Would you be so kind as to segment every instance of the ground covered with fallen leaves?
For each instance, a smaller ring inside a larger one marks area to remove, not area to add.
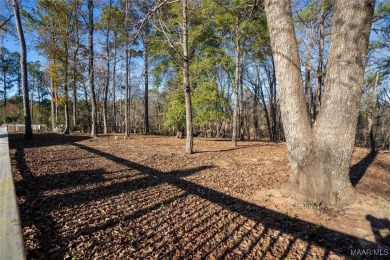
[[[293,199],[281,187],[288,177],[290,170],[285,143],[249,142],[239,142],[238,147],[233,149],[229,140],[195,138],[195,154],[184,155],[184,140],[171,137],[133,135],[128,140],[119,135],[102,136],[94,140],[85,135],[36,134],[34,140],[24,140],[22,135],[10,134],[10,150],[27,256],[31,259],[201,259],[270,259],[286,257],[290,259],[315,258],[339,259],[352,257],[360,250],[371,249],[369,258],[380,258],[390,255],[390,150],[371,155],[367,149],[356,148],[352,161],[351,180],[356,188],[356,202],[342,209],[331,208],[308,202],[300,202]]]

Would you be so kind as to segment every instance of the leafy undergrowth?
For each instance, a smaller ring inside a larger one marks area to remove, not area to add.
[[[120,136],[103,136],[94,140],[82,135],[65,136],[52,134],[36,134],[34,140],[23,140],[22,135],[10,135],[11,157],[27,255],[30,259],[130,259],[137,258],[174,259],[178,258],[239,259],[269,259],[285,257],[292,259],[313,258],[325,258],[336,259],[348,257],[359,249],[374,249],[384,255],[389,245],[390,154],[387,150],[371,156],[365,149],[357,149],[353,159],[355,166],[351,168],[351,180],[356,186],[358,199],[356,203],[342,210],[327,208],[312,202],[301,203],[293,200],[285,193],[279,192],[280,185],[288,179],[289,167],[285,144],[258,142],[240,142],[237,148],[233,149],[229,140],[207,139],[195,139],[195,154],[184,156],[183,149],[184,141],[170,137],[132,135],[130,139],[125,140]]]

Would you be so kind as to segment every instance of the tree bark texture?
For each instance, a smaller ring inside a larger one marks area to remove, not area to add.
[[[72,109],[73,127],[75,129],[77,125],[77,86],[75,82],[77,77],[73,76],[73,100]]]
[[[106,51],[107,59],[106,63],[107,69],[107,73],[103,96],[103,118],[104,130],[104,134],[108,134],[108,92],[110,80],[110,40],[109,42],[110,36],[110,25],[111,17],[112,1],[109,1],[109,13],[107,22],[106,35]]]
[[[113,132],[116,132],[116,128],[115,130],[117,124],[116,115],[116,57],[117,53],[116,46],[117,38],[117,34],[114,30],[114,44],[113,48],[114,52],[113,63],[112,84],[112,114],[112,118]]]
[[[183,10],[183,26],[182,30],[183,32],[183,83],[185,95],[186,119],[186,141],[185,150],[186,154],[191,154],[193,151],[193,146],[192,125],[192,117],[191,98],[191,94],[189,76],[189,67],[188,44],[188,31],[187,24],[188,26],[187,15],[187,0],[182,0]]]
[[[78,71],[77,64],[78,66],[77,58],[77,54],[78,56],[80,46],[79,31],[77,27],[77,25],[75,31],[76,41],[76,45],[75,49],[73,53],[73,99],[73,109],[72,113],[73,119],[73,127],[74,129],[77,125],[77,75]]]
[[[54,132],[56,126],[55,115],[55,92],[54,81],[52,77],[50,80],[51,83],[49,84],[51,85],[50,89],[50,93],[51,109],[51,113],[52,131]]]
[[[20,12],[20,2],[17,0],[13,0],[13,6],[18,36],[21,48],[20,64],[21,66],[21,76],[23,96],[24,117],[25,125],[25,139],[32,139],[33,137],[31,122],[30,110],[29,103],[29,96],[27,76],[27,53],[25,39],[21,21]]]
[[[324,5],[321,9],[321,17],[319,31],[319,38],[320,36],[319,43],[318,58],[317,79],[317,87],[316,102],[317,104],[316,109],[318,110],[321,105],[322,100],[323,76],[323,67],[325,43],[325,27],[326,11]],[[314,117],[315,119],[318,112],[318,111],[314,111],[315,115]]]
[[[129,138],[130,134],[129,123],[129,103],[130,84],[129,80],[130,74],[130,69],[129,65],[130,61],[130,57],[129,53],[130,51],[130,47],[128,43],[129,39],[127,28],[125,28],[126,30],[126,42],[127,40],[126,47],[126,59],[125,57],[126,66],[125,64],[126,70],[125,76],[126,78],[126,89],[125,94],[126,92],[125,103],[125,129],[124,136],[125,138]],[[125,7],[126,12],[125,17],[125,24],[127,27],[129,18],[128,16],[129,6],[129,2],[130,1],[126,0]]]
[[[3,72],[3,101],[4,99],[3,103],[3,107],[6,108],[7,102],[7,87],[6,76],[6,72]]]
[[[237,16],[236,25],[236,34],[234,39],[235,53],[235,77],[234,84],[233,97],[234,101],[233,116],[233,121],[232,142],[232,146],[235,147],[237,146],[238,126],[238,120],[239,98],[239,89],[240,77],[239,79],[240,73],[240,41],[238,33],[239,33],[239,19]]]
[[[375,118],[374,114],[375,108],[377,104],[377,99],[376,95],[379,79],[379,72],[377,72],[376,77],[373,93],[373,97],[368,109],[368,115],[367,122],[368,120],[367,132],[369,136],[371,152],[375,153],[376,151],[376,142],[374,134],[374,118]]]
[[[149,94],[148,96],[149,88],[149,79],[148,72],[149,68],[148,57],[148,41],[146,38],[144,41],[144,72],[145,70],[144,78],[145,82],[144,89],[144,133],[147,134],[149,133]],[[147,37],[148,37],[148,35],[144,36]]]
[[[89,34],[88,39],[89,37],[89,44],[88,42],[89,48],[88,47],[89,53],[89,83],[91,99],[91,136],[96,138],[97,134],[96,130],[97,122],[97,113],[96,106],[97,108],[96,99],[94,85],[94,58],[93,37],[94,28],[93,15],[93,0],[88,0],[88,4],[89,24]]]
[[[129,123],[129,96],[130,90],[129,92],[130,87],[129,80],[129,65],[130,59],[129,55],[129,51],[127,48],[126,53],[126,76],[126,82],[125,101],[125,129],[124,133],[125,133],[124,137],[127,138],[129,138],[130,134]]]
[[[66,35],[66,39],[64,45],[65,54],[64,63],[64,69],[65,73],[64,78],[64,112],[65,124],[63,134],[68,134],[70,133],[70,129],[69,102],[69,95],[68,91],[69,79],[69,46],[67,40],[69,36],[69,26],[67,29]]]
[[[73,84],[72,88],[73,94],[73,102],[72,106],[73,112],[72,110],[73,124],[73,128],[74,130],[77,124],[77,82],[76,84],[77,76],[76,77],[77,70],[76,63],[77,58],[76,57],[77,53],[78,52],[74,53],[73,60],[74,64],[73,65]]]
[[[31,89],[31,96],[30,100],[31,106],[30,112],[31,110],[31,120],[33,123],[34,119],[34,86],[35,88],[34,83],[34,79],[32,80]]]
[[[335,1],[330,47],[322,108],[312,128],[306,109],[300,70],[300,66],[292,16],[289,0],[267,0],[265,6],[280,93],[281,110],[283,125],[288,146],[289,158],[292,170],[289,181],[293,189],[303,195],[307,200],[329,204],[342,204],[350,201],[354,192],[349,179],[350,160],[354,146],[357,119],[363,81],[363,75],[369,36],[375,2],[375,0]]]
[[[310,67],[311,53],[312,47],[310,43],[308,47],[307,47],[305,55],[306,55],[305,60],[305,72],[304,89],[305,99],[308,113],[311,118],[311,109],[312,105],[311,98],[311,65]]]
[[[105,85],[104,89],[103,98],[103,116],[104,134],[108,134],[108,97],[109,79],[110,75],[109,74],[109,69],[110,63],[111,62],[107,61],[107,76]]]

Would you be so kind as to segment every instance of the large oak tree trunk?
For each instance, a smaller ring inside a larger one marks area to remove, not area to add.
[[[24,117],[25,125],[25,139],[29,139],[33,138],[32,128],[31,124],[31,120],[29,104],[28,84],[27,77],[27,53],[25,40],[21,21],[20,14],[20,5],[19,7],[20,2],[17,0],[13,0],[13,5],[16,24],[21,50],[20,62],[21,68],[21,77],[23,96]]]
[[[276,70],[276,74],[279,85],[282,119],[288,146],[289,158],[292,169],[289,182],[293,190],[297,191],[310,201],[331,204],[347,203],[352,197],[354,191],[349,179],[350,159],[353,151],[358,111],[363,83],[363,75],[369,36],[375,0],[335,1],[330,50],[325,81],[325,90],[321,110],[312,128],[306,109],[300,71],[300,65],[290,5],[290,0],[267,0],[265,6]]]

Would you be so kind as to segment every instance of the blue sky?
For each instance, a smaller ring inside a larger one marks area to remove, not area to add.
[[[6,34],[3,38],[0,38],[0,45],[5,47],[12,52],[16,51],[20,52],[20,47],[16,31],[11,33],[15,35]],[[35,50],[30,38],[26,36],[26,41],[28,56],[27,54],[28,61],[35,61],[39,60],[44,63],[44,58],[38,54]],[[12,6],[8,5],[4,2],[0,4],[0,14],[4,15],[5,17],[9,17],[10,14],[13,14]],[[34,6],[35,8],[37,1],[35,0],[21,0],[22,5],[25,10],[31,11]],[[11,21],[14,25],[14,16]],[[6,1],[2,0],[0,1]]]
[[[45,63],[45,59],[34,50],[35,49],[31,42],[29,42],[29,38],[26,38],[27,52],[27,58],[28,62],[30,62],[39,60],[43,64]],[[9,36],[7,38],[2,40],[1,45],[5,47],[10,51],[13,52],[15,51],[20,52],[21,49],[20,46],[18,39],[15,38],[17,37]]]

